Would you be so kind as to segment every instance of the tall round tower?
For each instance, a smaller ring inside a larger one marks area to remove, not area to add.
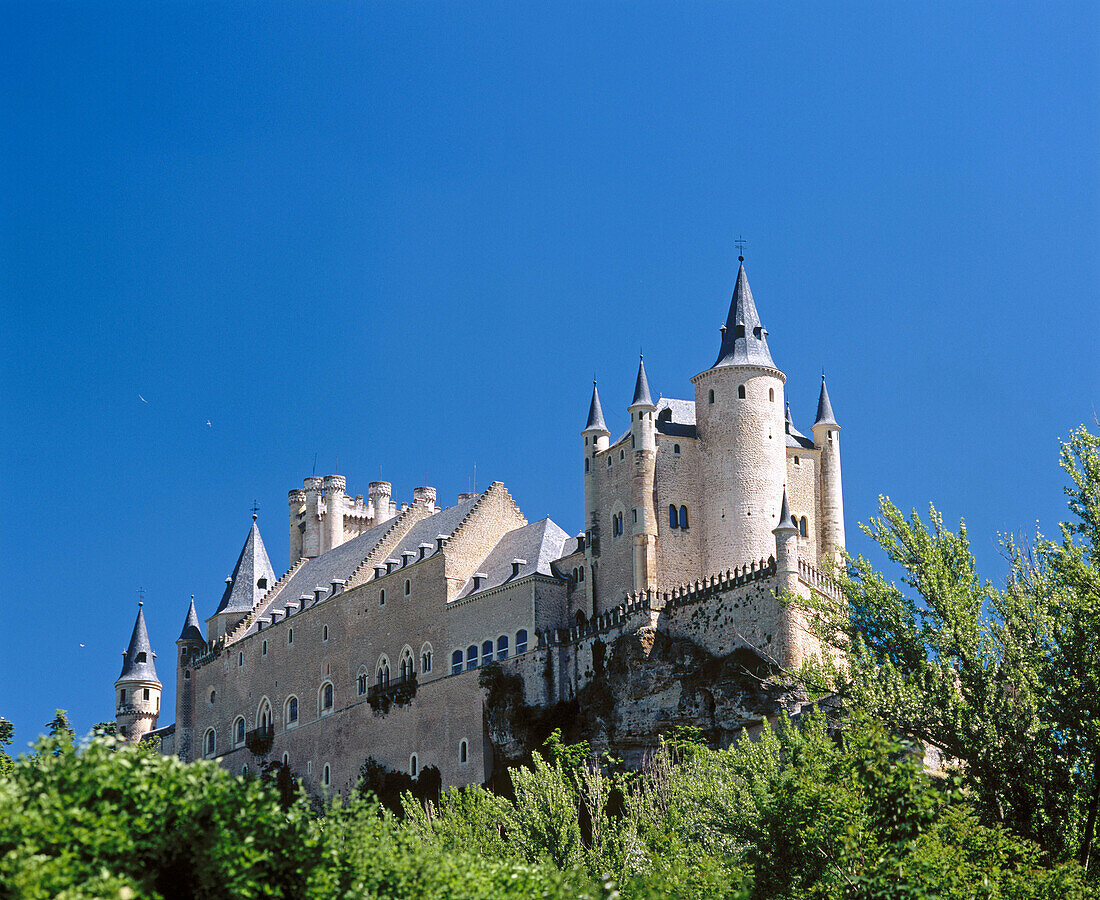
[[[631,507],[633,550],[633,590],[642,591],[656,587],[657,580],[656,563],[657,524],[654,502],[656,439],[655,405],[652,401],[643,359],[640,359],[634,397],[630,406],[633,469],[631,475]]]
[[[152,651],[148,636],[141,603],[128,648],[125,652],[121,674],[115,683],[116,719],[120,735],[132,742],[139,742],[146,734],[155,729],[160,707],[162,685],[156,674],[154,663],[155,655]]]
[[[325,503],[325,510],[322,527],[321,544],[321,552],[324,553],[344,543],[344,511],[346,500],[346,477],[338,475],[329,475],[324,477],[323,484]]]
[[[705,486],[702,509],[704,572],[713,573],[771,556],[775,549],[773,529],[777,523],[776,498],[782,495],[786,479],[786,457],[784,427],[784,374],[774,365],[766,340],[767,332],[759,320],[742,258],[718,357],[713,366],[693,378],[702,481]]]
[[[599,548],[599,485],[595,462],[596,455],[608,449],[610,433],[606,425],[597,387],[594,380],[592,398],[586,426],[582,432],[584,456],[584,496],[585,510],[584,517],[586,566],[588,570],[588,576],[585,580],[586,601],[589,614],[595,614],[595,582],[592,565]]]
[[[820,478],[821,513],[821,538],[819,542],[819,562],[824,566],[839,564],[840,558],[839,551],[844,549],[845,545],[839,435],[840,427],[835,420],[823,373],[816,420],[812,427],[815,446],[821,451]]]

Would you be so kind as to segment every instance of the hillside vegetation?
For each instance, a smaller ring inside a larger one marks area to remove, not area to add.
[[[1100,783],[1100,439],[1080,428],[1062,448],[1070,514],[1057,540],[1037,536],[1027,546],[1004,540],[1013,573],[1002,590],[977,576],[964,525],[952,533],[933,509],[928,524],[882,500],[880,516],[864,527],[899,573],[891,582],[861,558],[850,561],[844,583],[848,609],[812,602],[806,613],[821,636],[846,654],[847,666],[778,674],[831,697],[829,719],[820,710],[726,749],[709,748],[690,732],[671,733],[639,771],[553,735],[529,765],[510,769],[510,790],[498,795],[477,786],[430,796],[357,794],[321,803],[296,790],[283,771],[241,778],[206,762],[184,764],[102,734],[77,746],[61,713],[32,754],[13,761],[0,750],[0,898],[361,898],[677,898],[927,900],[1069,900],[1100,896],[1095,844]],[[0,719],[0,745],[12,743],[11,727]]]

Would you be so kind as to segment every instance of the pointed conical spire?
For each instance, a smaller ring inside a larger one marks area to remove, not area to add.
[[[275,576],[255,519],[233,572],[227,579],[226,588],[216,613],[248,613],[275,582]]]
[[[205,642],[197,615],[194,599],[194,595],[191,595],[190,605],[180,637],[178,639],[179,642],[188,641]]]
[[[643,405],[652,407],[654,405],[652,401],[646,373],[644,366],[644,358],[640,353],[639,367],[633,399],[629,407]]]
[[[597,431],[610,433],[606,425],[595,380],[593,382],[593,391],[588,418],[584,431]]]
[[[839,426],[835,419],[827,389],[824,374],[822,374],[822,380],[817,411],[817,416],[814,425],[830,425]]]
[[[784,531],[792,531],[797,533],[798,529],[790,512],[786,487],[784,486],[778,525],[773,529],[773,533]]]
[[[722,341],[719,354],[714,366],[758,365],[775,368],[766,340],[767,333],[759,319],[743,263],[741,261],[727,320],[722,332]]]
[[[142,603],[139,603],[138,613],[128,648],[124,654],[123,666],[118,680],[127,680],[150,681],[159,683],[154,666],[154,656],[149,639],[142,608]]]

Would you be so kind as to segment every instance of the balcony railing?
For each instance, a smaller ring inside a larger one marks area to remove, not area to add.
[[[367,700],[373,709],[384,712],[390,705],[395,703],[401,705],[409,702],[416,693],[417,681],[415,671],[405,676],[375,684],[368,689]]]
[[[264,756],[269,752],[273,743],[275,731],[273,725],[266,725],[247,732],[245,733],[245,746],[254,754],[258,756]]]

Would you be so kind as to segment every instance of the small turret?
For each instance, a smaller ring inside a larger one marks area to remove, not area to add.
[[[157,676],[154,663],[155,657],[149,639],[142,608],[143,604],[139,602],[139,609],[128,648],[123,654],[123,664],[121,674],[115,683],[116,719],[120,735],[132,742],[138,742],[149,732],[155,729],[160,706],[162,685]]]
[[[377,525],[391,518],[391,495],[392,487],[391,483],[384,481],[375,481],[368,484],[368,495],[373,525]]]
[[[321,551],[320,514],[321,502],[321,493],[323,489],[323,478],[319,476],[311,476],[304,479],[303,484],[303,489],[305,493],[305,508],[302,521],[303,525],[301,556],[311,558],[318,556]]]
[[[798,546],[799,530],[790,511],[786,487],[784,486],[777,524],[774,529],[777,591],[778,604],[775,609],[777,619],[775,629],[777,639],[774,650],[775,659],[786,668],[795,668],[801,663],[803,652],[801,642],[803,629],[799,620],[800,615],[794,607],[783,601],[783,593],[794,595],[798,593]]]
[[[599,527],[598,514],[600,499],[599,480],[595,462],[597,454],[606,451],[609,446],[610,432],[606,424],[596,382],[594,379],[591,402],[586,425],[582,432],[583,442],[585,512],[584,516],[586,568],[590,574],[593,570],[593,562],[599,551]],[[593,614],[595,607],[595,578],[590,576],[585,581],[586,603],[588,614]]]
[[[194,700],[195,687],[192,677],[192,667],[195,659],[203,654],[206,646],[197,614],[193,595],[191,595],[190,604],[181,633],[176,642],[178,647],[176,682],[176,750],[181,760],[188,761],[192,759],[195,705]]]
[[[640,356],[633,401],[629,407],[631,419],[631,440],[634,458],[631,480],[631,515],[633,542],[633,572],[634,590],[641,591],[654,588],[657,582],[656,557],[657,524],[654,504],[655,484],[656,438],[655,405],[652,400],[644,364],[644,358]]]
[[[321,552],[324,553],[341,545],[344,541],[344,516],[346,501],[346,477],[338,475],[328,475],[323,478],[324,504],[322,511]]]
[[[819,543],[819,561],[824,569],[840,562],[840,552],[845,546],[845,533],[843,517],[843,501],[839,436],[840,426],[836,422],[823,373],[816,420],[812,427],[815,446],[821,451],[820,486],[822,517],[821,527],[822,539]]]

